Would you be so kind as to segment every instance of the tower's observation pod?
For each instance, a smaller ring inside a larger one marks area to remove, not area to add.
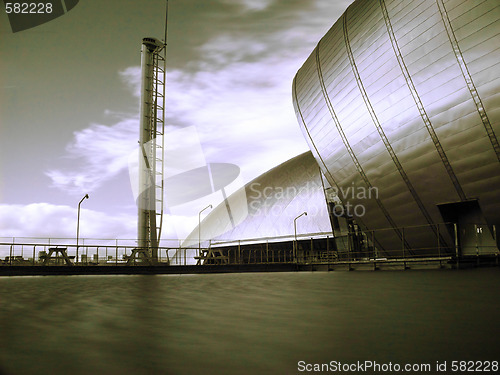
[[[140,115],[139,192],[137,201],[138,209],[138,248],[154,262],[158,259],[158,247],[161,234],[163,211],[163,196],[164,184],[163,179],[164,129],[165,87],[165,56],[166,44],[157,39],[148,37],[143,39],[141,53],[141,92]]]
[[[143,43],[142,41],[143,46],[147,48],[149,51],[154,52],[155,50],[163,48],[164,44],[156,38],[146,37],[147,38],[143,38]]]

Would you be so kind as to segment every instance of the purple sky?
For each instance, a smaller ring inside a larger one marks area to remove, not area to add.
[[[135,1],[113,1],[81,0],[76,7],[65,15],[43,25],[12,34],[5,11],[0,13],[0,237],[75,237],[78,202],[87,192],[91,197],[82,204],[80,237],[88,238],[136,238],[137,211],[129,177],[128,160],[137,144],[138,132],[140,51],[142,38],[146,36],[163,37],[165,2],[161,0]],[[206,161],[233,163],[241,168],[240,185],[298,154],[308,150],[295,118],[291,96],[291,86],[293,77],[319,40],[352,1],[321,0],[169,0],[166,123],[170,132],[188,128],[195,130]],[[197,225],[199,210],[210,203],[216,204],[217,197],[206,197],[176,210],[167,222],[164,237],[186,234]]]

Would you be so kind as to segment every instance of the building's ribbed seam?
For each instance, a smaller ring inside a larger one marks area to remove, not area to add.
[[[465,194],[455,174],[447,156],[439,140],[432,124],[427,114],[424,106],[417,91],[407,67],[402,56],[401,51],[398,45],[396,37],[394,33],[388,12],[384,0],[379,0],[382,12],[391,43],[398,62],[403,75],[417,107],[421,117],[425,125],[448,174],[461,200],[463,201],[467,199]]]
[[[325,85],[322,72],[320,59],[319,57],[320,41],[315,49],[317,73],[318,73],[318,78],[324,99],[332,119],[345,147],[351,158],[358,172],[362,178],[366,186],[370,189],[373,187],[357,158],[343,130],[335,112],[327,91]],[[402,235],[393,219],[379,198],[377,196],[375,199],[379,207],[391,226],[395,229],[397,235],[401,240]]]
[[[348,10],[343,15],[343,23],[344,39],[347,53],[354,76],[359,90],[378,133],[382,140],[398,171],[401,176],[414,200],[422,213],[428,224],[431,224],[431,227],[434,228],[434,223],[430,215],[427,211],[419,196],[408,177],[388,139],[377,117],[364,86],[357,68],[351,47],[348,34],[347,19]]]
[[[442,20],[458,64],[459,66],[480,117],[498,160],[500,163],[500,145],[492,127],[486,112],[473,80],[461,51],[448,15],[443,0],[436,0]]]

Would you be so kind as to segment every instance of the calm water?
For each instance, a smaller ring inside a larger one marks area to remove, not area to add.
[[[500,268],[478,270],[282,273],[152,276],[82,276],[0,277],[0,373],[8,374],[298,374],[298,361],[310,363],[373,361],[380,363],[432,363],[448,360],[500,360],[500,300],[499,296]]]

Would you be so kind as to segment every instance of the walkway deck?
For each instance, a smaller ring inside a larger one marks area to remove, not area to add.
[[[278,272],[343,271],[405,270],[414,269],[465,268],[499,266],[499,256],[483,256],[481,257],[465,257],[460,259],[458,263],[451,257],[414,258],[398,259],[388,259],[345,261],[324,263],[267,263],[245,264],[197,265],[165,265],[147,266],[137,265],[129,266],[121,264],[115,265],[80,265],[74,266],[10,265],[0,266],[0,276],[25,276],[58,275],[135,275],[154,274],[158,275],[167,274],[173,275],[190,274],[235,273],[262,272]]]

